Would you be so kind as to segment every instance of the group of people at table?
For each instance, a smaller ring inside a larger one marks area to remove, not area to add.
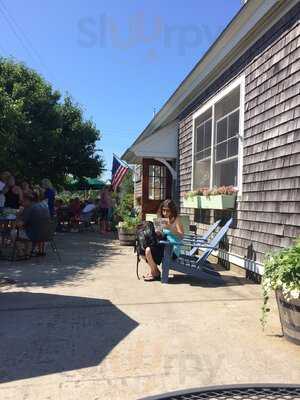
[[[58,223],[58,230],[62,231],[66,229],[76,233],[79,229],[80,223],[84,223],[90,221],[92,218],[95,222],[99,222],[100,233],[103,234],[111,230],[111,224],[113,209],[115,205],[111,195],[111,187],[107,187],[99,193],[99,198],[95,200],[89,199],[82,202],[78,196],[69,200],[68,204],[66,204],[59,198],[55,203],[55,210]]]
[[[15,176],[7,171],[0,174],[0,226],[3,233],[9,231],[9,239],[13,244],[17,240],[23,243],[23,257],[28,258],[32,256],[40,256],[45,255],[44,247],[44,243],[39,240],[41,228],[56,219],[58,223],[58,229],[64,221],[65,222],[66,209],[68,213],[68,223],[73,229],[77,228],[82,216],[94,213],[99,209],[100,225],[100,231],[103,233],[109,230],[109,212],[112,207],[112,202],[109,188],[107,188],[101,193],[101,197],[95,203],[88,201],[83,204],[78,198],[72,199],[68,205],[64,205],[62,201],[56,198],[56,192],[50,180],[48,179],[43,179],[41,185],[31,186],[28,182],[24,181],[19,185],[16,184]]]

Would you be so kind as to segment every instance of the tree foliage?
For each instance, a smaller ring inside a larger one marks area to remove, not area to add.
[[[127,194],[133,194],[134,192],[134,187],[133,174],[131,170],[128,170],[121,184],[121,189],[122,193]]]
[[[84,176],[93,177],[99,176],[103,169],[103,160],[95,152],[96,141],[100,139],[100,133],[91,120],[85,120],[81,107],[68,96],[62,100],[60,93],[52,88],[39,74],[22,64],[0,57],[0,170],[9,170],[18,177],[24,177],[35,182],[45,177],[50,178],[55,184],[62,184],[69,173],[79,178]]]

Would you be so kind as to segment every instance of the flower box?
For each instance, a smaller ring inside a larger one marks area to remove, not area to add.
[[[183,207],[188,208],[193,208],[198,209],[196,208],[201,208],[201,196],[197,195],[193,196],[192,196],[185,198],[184,197],[183,203]]]
[[[234,194],[232,195],[217,195],[205,196],[201,196],[201,208],[206,209],[232,209],[235,207],[236,195]]]

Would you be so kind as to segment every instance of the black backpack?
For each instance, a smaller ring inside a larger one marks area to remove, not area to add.
[[[135,251],[137,255],[137,266],[136,271],[138,279],[139,279],[138,268],[140,260],[140,256],[144,256],[145,255],[145,251],[147,247],[153,247],[158,245],[158,239],[155,230],[153,222],[149,221],[144,221],[144,222],[139,225],[138,225],[137,229],[135,247]]]

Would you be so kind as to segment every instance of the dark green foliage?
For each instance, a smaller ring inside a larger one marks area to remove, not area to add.
[[[46,83],[44,79],[34,71],[21,64],[0,57],[0,170],[9,170],[20,178],[24,177],[34,182],[38,182],[43,178],[48,177],[56,184],[63,184],[68,173],[79,178],[83,176],[95,177],[101,174],[103,167],[103,160],[95,155],[95,143],[101,136],[92,121],[84,119],[81,108],[68,97],[61,101],[61,96],[59,92],[53,90],[50,84]]]
[[[128,171],[122,182],[121,186],[119,202],[118,201],[118,205],[116,208],[116,214],[121,221],[125,220],[125,219],[133,214],[134,202],[134,190],[133,175],[132,171]]]
[[[131,193],[132,194],[134,193],[134,189],[133,174],[131,170],[128,170],[126,174],[121,185],[122,191],[122,193],[127,194]]]
[[[134,205],[134,200],[132,192],[127,194],[125,194],[120,201],[120,202],[116,208],[116,213],[121,220],[125,220],[123,219],[131,215]]]

